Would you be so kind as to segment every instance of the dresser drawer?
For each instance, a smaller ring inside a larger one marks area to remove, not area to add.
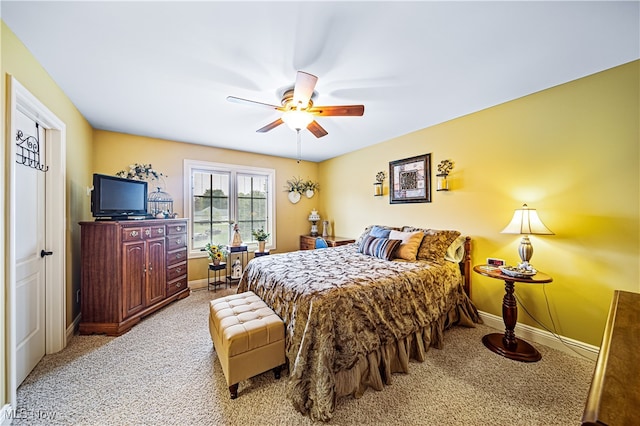
[[[168,297],[174,294],[187,288],[188,283],[187,281],[187,277],[184,277],[167,283],[166,288],[166,293],[167,297]]]
[[[166,224],[167,231],[167,235],[186,234],[187,231],[186,226],[186,222],[180,222],[176,223]]]
[[[186,261],[181,263],[167,268],[167,281],[170,281],[175,279],[184,275],[186,275],[187,271],[187,265]]]
[[[167,253],[166,261],[168,266],[170,266],[176,263],[183,262],[187,259],[187,252],[186,248],[182,248],[184,249],[175,250]]]
[[[139,241],[143,239],[143,227],[130,227],[121,229],[121,237],[123,242]]]
[[[179,248],[186,247],[186,234],[183,234],[179,235],[175,235],[167,237],[167,250],[172,251]]]
[[[305,236],[300,236],[300,250],[311,250],[315,249],[315,237]]]
[[[162,226],[155,226],[147,227],[143,229],[144,238],[147,239],[161,237],[165,236],[165,228],[162,224]]]

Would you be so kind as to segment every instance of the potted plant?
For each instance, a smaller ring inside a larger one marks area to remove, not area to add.
[[[264,252],[265,248],[266,240],[269,238],[270,234],[265,232],[262,228],[260,228],[256,230],[251,231],[254,238],[258,241],[258,251],[260,252]]]
[[[226,259],[228,252],[225,246],[207,243],[205,247],[205,250],[214,265],[219,265],[222,260]]]

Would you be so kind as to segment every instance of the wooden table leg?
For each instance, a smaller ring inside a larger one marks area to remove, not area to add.
[[[514,296],[514,282],[505,280],[505,295],[503,299],[502,311],[505,328],[505,334],[495,333],[486,335],[482,338],[483,343],[487,348],[496,353],[507,358],[524,362],[534,362],[539,361],[542,357],[540,353],[531,345],[527,342],[516,337],[514,330],[517,320],[517,302]]]

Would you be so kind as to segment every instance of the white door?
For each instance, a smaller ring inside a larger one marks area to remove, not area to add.
[[[16,271],[16,307],[15,312],[16,342],[16,379],[18,386],[45,355],[45,283],[47,256],[41,256],[42,250],[47,251],[45,236],[45,185],[46,173],[28,165],[15,164],[16,195],[15,199],[16,249],[15,255]],[[36,128],[36,123],[18,110],[16,117],[16,128],[23,132],[22,139],[32,136],[39,139],[40,162],[45,160],[45,130],[41,127]],[[31,139],[21,143],[25,146],[30,145],[33,149],[35,140]]]

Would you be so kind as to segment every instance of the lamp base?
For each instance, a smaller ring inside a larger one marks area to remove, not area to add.
[[[527,268],[529,264],[529,260],[530,260],[533,254],[533,248],[528,235],[524,235],[520,243],[518,250],[519,255],[522,262],[519,266],[524,265],[523,267]]]

